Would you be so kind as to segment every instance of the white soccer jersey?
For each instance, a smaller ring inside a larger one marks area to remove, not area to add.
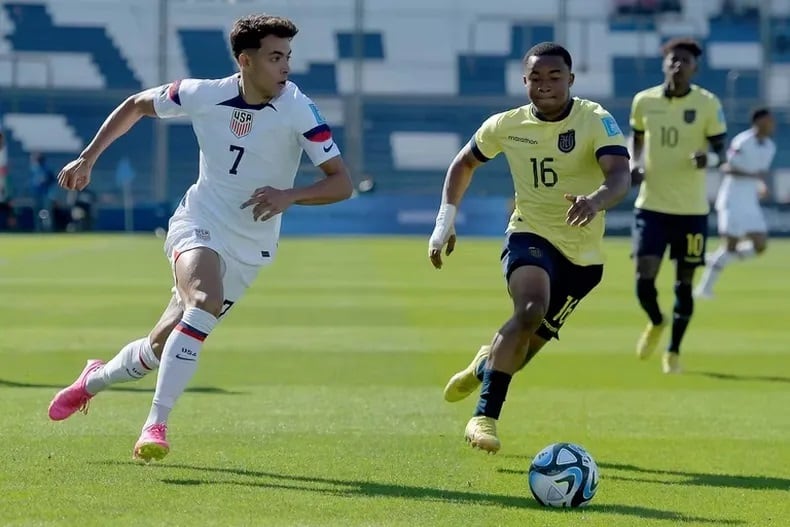
[[[158,117],[167,118],[186,116],[190,118],[200,149],[199,178],[187,191],[174,217],[188,216],[212,226],[214,232],[204,234],[210,236],[220,236],[228,251],[241,262],[254,265],[262,264],[274,255],[280,231],[281,214],[265,222],[253,221],[252,207],[240,209],[241,204],[248,200],[255,189],[266,185],[283,190],[293,186],[303,151],[307,153],[313,164],[318,165],[340,154],[329,127],[316,106],[295,84],[288,82],[280,95],[266,104],[248,105],[240,94],[240,75],[214,80],[186,79],[162,86],[154,100],[154,107]]]
[[[758,139],[753,128],[737,134],[731,142],[727,155],[728,161],[734,168],[749,172],[769,171],[776,152],[775,143],[769,138]],[[750,208],[759,207],[759,181],[752,177],[726,175],[723,180],[718,193],[716,203],[716,210]]]

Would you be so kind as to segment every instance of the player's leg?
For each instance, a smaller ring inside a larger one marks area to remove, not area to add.
[[[706,266],[701,279],[694,292],[694,297],[702,299],[709,299],[713,298],[713,289],[719,278],[721,273],[730,262],[738,257],[737,248],[739,241],[739,237],[730,234],[725,231],[720,233],[721,242],[718,248],[710,257],[710,261],[706,263]]]
[[[66,419],[83,407],[86,412],[88,403],[95,395],[114,384],[139,380],[158,368],[161,349],[171,330],[180,319],[182,311],[174,296],[162,315],[158,323],[149,335],[128,343],[111,359],[106,363],[100,360],[89,360],[81,375],[69,386],[60,391],[52,400],[49,407],[49,417],[54,420]]]
[[[674,231],[675,235],[671,241],[671,252],[670,256],[676,263],[676,279],[674,288],[675,296],[670,343],[663,358],[662,367],[664,373],[681,373],[679,357],[681,344],[693,314],[694,306],[692,287],[695,272],[698,267],[704,265],[704,259],[707,236],[707,214],[697,216],[677,216]]]
[[[180,303],[177,296],[173,295],[168,305],[157,323],[149,334],[128,344],[112,359],[88,378],[86,386],[91,393],[97,393],[115,384],[137,380],[158,369],[164,345],[170,334],[183,316],[183,307]]]
[[[739,243],[737,248],[740,259],[749,259],[763,254],[767,248],[768,240],[767,232],[749,232],[746,234],[747,242],[751,242],[750,244],[742,242]]]
[[[721,242],[718,248],[709,258],[701,279],[694,292],[694,296],[701,299],[709,299],[713,297],[713,288],[723,270],[729,263],[738,258],[737,245],[745,233],[743,221],[744,216],[742,207],[734,207],[731,203],[726,206],[717,209],[717,225]]]
[[[549,307],[551,274],[557,250],[541,237],[524,233],[510,234],[503,256],[503,264],[513,307],[513,313],[492,339],[491,350],[483,371],[480,395],[474,414],[468,423],[465,432],[466,439],[471,445],[493,453],[497,452],[501,446],[496,431],[496,422],[500,415],[512,376],[524,364],[529,340],[540,326]]]
[[[667,230],[665,215],[651,211],[635,209],[635,219],[632,230],[633,242],[633,255],[636,263],[635,270],[636,280],[635,289],[638,300],[649,321],[645,329],[637,342],[636,351],[639,358],[644,359],[650,356],[657,346],[666,324],[658,303],[658,295],[655,283],[667,244],[669,234]]]
[[[135,448],[135,458],[146,461],[163,457],[170,450],[166,438],[166,420],[177,399],[185,390],[196,368],[202,342],[199,337],[208,335],[218,320],[222,320],[254,281],[262,266],[247,265],[204,247],[199,247],[191,258],[197,261],[179,263],[183,257],[194,251],[180,253],[174,266],[180,305],[184,311],[176,321],[173,328],[169,328],[170,321],[162,321],[162,327],[173,332],[165,340],[161,348],[162,364],[171,368],[160,368],[154,400],[142,434]]]
[[[177,293],[183,306],[183,314],[166,340],[162,349],[160,367],[152,404],[140,438],[135,445],[134,458],[146,461],[163,458],[169,451],[169,444],[166,439],[167,422],[172,409],[196,371],[201,349],[205,340],[215,326],[223,306],[222,261],[220,256],[214,249],[199,246],[180,251],[174,259],[174,271]]]

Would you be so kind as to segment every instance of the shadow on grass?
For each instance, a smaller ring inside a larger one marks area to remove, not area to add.
[[[685,375],[699,376],[718,380],[733,381],[769,382],[774,383],[786,383],[790,384],[790,377],[765,375],[742,375],[727,373],[703,371],[684,371]]]
[[[65,387],[65,385],[34,383],[26,383],[0,379],[0,388],[6,387],[11,388],[45,388],[59,390]],[[217,394],[224,395],[238,395],[244,392],[231,391],[216,387],[207,386],[205,387],[198,386],[186,388],[186,392],[195,393]],[[109,389],[111,391],[145,393],[153,393],[155,388],[144,388],[129,386],[117,386]]]
[[[684,480],[676,482],[685,485],[696,485],[700,486],[763,490],[777,490],[790,491],[790,479],[775,477],[701,473],[685,471],[652,469],[629,464],[623,464],[602,462],[597,464],[599,468],[606,471],[619,471],[631,473],[627,477],[615,475],[606,472],[603,478],[627,481],[633,481],[649,483],[666,484],[666,480],[644,477],[644,475],[680,477]],[[497,470],[502,473],[525,475],[528,467],[526,465],[523,470],[516,470],[503,468]],[[531,460],[532,456],[515,456],[511,455],[506,457],[527,459]]]
[[[204,479],[184,478],[162,478],[162,482],[169,485],[186,486],[227,485],[300,491],[341,497],[390,498],[401,498],[424,501],[489,506],[504,508],[533,509],[547,510],[530,497],[443,489],[428,487],[360,480],[353,480],[284,474],[243,469],[180,464],[162,464],[149,467],[159,470],[190,470],[210,474],[214,477]],[[739,521],[688,516],[675,512],[637,506],[618,504],[591,505],[583,509],[563,509],[556,512],[568,514],[615,514],[639,518],[681,521],[693,521],[701,524],[736,525],[744,523]],[[135,463],[105,462],[110,465],[131,465]]]

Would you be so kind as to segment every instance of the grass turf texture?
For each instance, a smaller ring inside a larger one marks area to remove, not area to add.
[[[462,432],[476,398],[452,405],[442,401],[441,389],[507,317],[509,309],[498,264],[499,240],[462,239],[441,273],[430,268],[423,238],[284,239],[276,265],[263,271],[255,286],[208,339],[196,377],[170,419],[172,452],[165,461],[152,467],[131,464],[131,451],[149,407],[155,376],[98,395],[87,417],[79,413],[63,423],[48,422],[45,409],[55,391],[73,380],[88,358],[110,358],[125,343],[146,333],[169,299],[170,273],[159,241],[152,236],[90,236],[0,236],[0,415],[4,416],[0,430],[0,525],[223,525],[517,525],[556,526],[787,525],[790,508],[790,368],[787,266],[790,244],[776,241],[764,258],[726,268],[713,302],[699,302],[683,348],[686,374],[672,378],[660,374],[658,355],[642,363],[634,357],[634,344],[645,322],[633,294],[632,272],[625,240],[608,240],[609,260],[603,284],[571,315],[559,342],[553,342],[514,380],[499,426],[504,449],[494,457],[468,449]],[[601,486],[587,510],[560,511],[541,508],[530,495],[524,475],[534,453],[554,441],[578,442],[589,450],[601,468]],[[671,309],[671,268],[666,264],[658,282],[665,313]]]

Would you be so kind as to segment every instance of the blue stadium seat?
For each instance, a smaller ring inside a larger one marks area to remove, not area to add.
[[[228,45],[228,40],[220,29],[180,29],[178,33],[185,56],[186,62],[190,77],[197,78],[220,78],[230,75],[237,69],[232,59],[232,55]]]
[[[521,60],[524,56],[527,50],[538,43],[546,41],[553,41],[555,32],[553,25],[537,24],[524,24],[522,25],[515,25],[511,27],[511,41],[509,58],[514,59]]]
[[[492,55],[468,55],[464,54],[459,56],[457,60],[459,77],[458,82],[460,95],[501,95],[506,93],[506,63],[509,57]]]
[[[53,52],[63,51],[89,53],[104,77],[108,88],[139,89],[141,84],[104,28],[96,27],[56,27],[44,5],[7,3],[3,6],[14,25],[14,31],[8,38],[14,49],[18,51]]]
[[[362,57],[367,60],[384,59],[384,54],[383,35],[379,32],[374,33],[365,33],[363,36]],[[353,38],[353,34],[349,32],[338,32],[336,35],[336,42],[339,59],[354,59]]]

